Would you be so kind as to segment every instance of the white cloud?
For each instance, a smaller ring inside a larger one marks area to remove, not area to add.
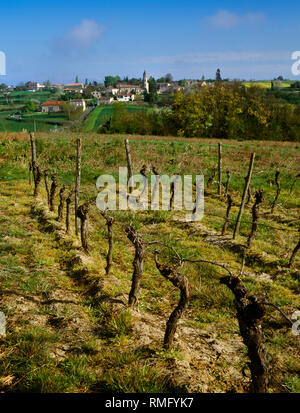
[[[85,49],[91,46],[103,33],[103,27],[96,22],[92,20],[87,19],[83,19],[80,25],[73,27],[69,32],[66,37],[76,47]]]
[[[104,27],[95,21],[87,19],[83,19],[79,25],[73,27],[66,33],[62,36],[57,38],[52,42],[51,47],[53,53],[61,55],[71,55],[75,53],[80,53],[88,51],[91,46],[101,37],[104,31]]]
[[[210,26],[221,29],[229,29],[234,27],[240,24],[254,24],[262,22],[265,18],[264,14],[259,12],[255,13],[238,14],[231,12],[227,10],[219,10],[216,14],[205,19],[209,24]]]

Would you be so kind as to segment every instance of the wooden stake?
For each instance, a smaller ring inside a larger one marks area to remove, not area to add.
[[[33,175],[34,181],[36,176],[35,172],[35,168],[34,166],[36,162],[36,146],[35,142],[34,133],[30,133],[30,137],[31,151],[31,162]]]
[[[63,185],[59,192],[60,204],[59,202],[58,211],[58,215],[57,219],[60,223],[62,221],[63,217],[63,211],[66,197],[65,194],[66,187],[67,186]]]
[[[72,197],[74,193],[74,190],[71,190],[69,193],[68,197],[66,199],[66,233],[69,234],[70,226],[70,205],[72,201]]]
[[[252,175],[254,162],[255,157],[255,153],[252,153],[251,156],[248,172],[246,179],[246,183],[245,184],[241,203],[240,208],[236,222],[233,237],[233,239],[235,239],[239,232],[239,230],[240,224],[244,209],[246,198]]]
[[[276,171],[275,176],[275,183],[277,187],[276,195],[272,204],[271,209],[271,213],[273,213],[281,190],[280,185],[279,177],[280,173],[280,171]]]
[[[77,214],[77,209],[79,208],[80,198],[80,191],[81,171],[81,163],[82,143],[81,138],[77,138],[77,153],[76,170],[76,174],[75,195],[75,233],[77,237],[79,233],[79,222]]]
[[[227,203],[228,201],[227,207],[225,220],[224,225],[222,231],[222,236],[224,236],[227,230],[229,222],[229,218],[230,212],[232,205],[233,201],[230,194],[228,194],[227,197]]]
[[[106,211],[100,213],[102,214],[102,215],[106,220],[108,232],[108,251],[106,259],[107,263],[107,265],[105,269],[106,270],[106,274],[109,275],[110,270],[112,263],[113,243],[113,235],[112,226],[114,222],[114,218],[108,215],[107,215]]]
[[[227,179],[225,190],[225,195],[227,198],[228,193],[230,180],[231,176],[231,172],[228,170],[226,171]]]
[[[133,172],[131,159],[129,143],[128,139],[125,139],[126,159],[127,158],[128,176],[128,182],[132,181],[131,180],[132,175],[133,177]],[[133,192],[132,191],[132,187],[129,187],[129,193]]]
[[[218,143],[218,195],[221,195],[222,187],[222,143]]]
[[[50,211],[54,212],[55,195],[57,186],[58,186],[58,182],[54,173],[53,175],[52,173],[51,178],[52,182],[50,192]]]
[[[50,193],[49,189],[48,176],[48,170],[45,170],[44,173],[44,178],[45,186],[47,194],[47,196],[48,208],[50,205]]]

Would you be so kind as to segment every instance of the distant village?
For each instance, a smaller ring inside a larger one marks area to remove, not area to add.
[[[51,83],[48,81],[42,84],[38,82],[29,81],[20,86],[7,86],[5,92],[9,95],[11,91],[20,90],[31,92],[39,92],[50,89],[55,90],[57,96],[69,96],[68,103],[77,109],[86,110],[86,99],[93,99],[95,105],[109,105],[115,102],[131,102],[135,100],[142,101],[151,98],[151,95],[171,95],[178,91],[182,91],[187,88],[204,86],[207,84],[205,80],[191,80],[173,81],[172,77],[169,73],[165,78],[158,79],[156,82],[153,78],[148,79],[147,72],[144,71],[142,79],[133,79],[131,84],[127,77],[122,80],[117,76],[115,77],[109,76],[105,79],[112,78],[111,82],[106,81],[103,85],[96,82],[91,83],[86,80],[85,84],[79,82],[77,76],[75,82],[66,84],[58,83]],[[52,100],[41,103],[41,111],[49,113],[62,111],[62,105],[66,103],[66,100]]]

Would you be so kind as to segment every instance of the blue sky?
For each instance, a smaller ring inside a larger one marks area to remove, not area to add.
[[[292,1],[225,1],[167,0],[146,2],[140,1],[99,0],[69,1],[46,0],[8,1],[2,0],[0,8],[0,51],[5,52],[7,61],[6,76],[0,76],[0,83],[16,84],[28,80],[36,81],[71,82],[77,74],[81,80],[85,79],[102,81],[105,75],[136,76],[140,77],[145,68],[150,76],[159,77],[170,71],[175,79],[188,78],[214,77],[218,66],[223,77],[246,79],[270,79],[279,75],[296,80],[291,71],[291,55],[293,51],[300,50],[300,2]]]

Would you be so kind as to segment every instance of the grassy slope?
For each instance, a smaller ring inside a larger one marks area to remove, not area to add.
[[[249,224],[242,222],[241,236],[236,243],[221,242],[218,233],[222,226],[226,204],[216,196],[214,184],[205,200],[206,215],[201,223],[189,224],[182,222],[183,214],[170,212],[116,213],[114,263],[111,277],[105,278],[106,231],[105,224],[95,208],[91,209],[90,230],[91,256],[85,259],[91,278],[88,283],[102,281],[101,299],[82,293],[90,290],[81,282],[83,271],[75,267],[67,268],[66,263],[76,252],[76,241],[71,237],[67,240],[52,231],[45,232],[46,224],[35,215],[29,217],[28,213],[32,200],[27,182],[19,179],[27,174],[28,138],[17,137],[2,140],[0,158],[4,167],[1,171],[1,219],[3,223],[2,236],[6,238],[1,245],[2,259],[0,263],[2,292],[1,304],[8,316],[9,330],[8,338],[3,344],[5,366],[1,373],[3,377],[13,376],[11,390],[40,391],[88,391],[99,390],[126,391],[168,391],[186,385],[189,391],[245,391],[249,381],[239,373],[247,361],[244,347],[240,340],[231,293],[217,282],[223,271],[207,265],[186,265],[183,271],[188,276],[193,287],[192,299],[179,329],[175,349],[170,352],[161,351],[164,323],[178,297],[177,291],[161,278],[153,264],[152,248],[147,255],[139,305],[140,313],[128,313],[125,305],[130,287],[133,252],[123,230],[123,225],[133,222],[148,240],[163,240],[172,245],[186,257],[200,257],[226,263],[237,274],[240,268],[239,244],[244,242],[249,231]],[[259,155],[254,169],[253,186],[265,188],[266,195],[261,222],[286,231],[265,227],[260,228],[245,268],[244,282],[252,292],[263,291],[268,293],[270,301],[281,306],[289,315],[299,307],[299,256],[296,260],[294,269],[286,270],[285,265],[298,236],[291,221],[298,216],[300,186],[297,182],[293,198],[287,195],[299,161],[299,148],[296,144],[224,141],[224,171],[228,168],[234,173],[231,189],[237,203],[250,152],[255,149]],[[214,141],[177,140],[136,138],[131,141],[133,162],[137,172],[144,163],[156,165],[161,173],[188,173],[203,172],[206,176],[216,164],[216,146]],[[297,340],[279,314],[269,309],[263,327],[266,334],[268,355],[272,361],[274,379],[271,385],[272,391],[299,391]],[[97,176],[104,172],[116,173],[118,165],[125,165],[124,142],[118,138],[92,137],[85,138],[84,145],[82,178],[83,184],[83,196],[94,193],[93,187]],[[71,183],[74,179],[75,137],[46,136],[38,140],[38,152],[41,164],[57,171],[60,182]],[[268,215],[269,205],[274,195],[274,188],[269,185],[276,168],[280,168],[282,189],[279,207],[273,216]],[[82,333],[88,345],[82,349],[82,338],[76,338],[74,323],[70,322],[70,331],[63,326],[75,309],[67,303],[71,296],[80,305],[75,312],[80,321],[78,334]],[[65,306],[53,308],[41,303],[44,297],[64,297]],[[12,306],[16,299],[10,292],[15,291],[23,297],[13,313]],[[247,208],[244,221],[250,221],[250,212]],[[24,361],[29,353],[33,355],[28,364]],[[34,253],[38,244],[41,249],[40,254]],[[191,379],[187,378],[183,371],[189,371]],[[45,202],[45,194],[43,190],[41,200]],[[53,223],[55,216],[48,218]]]
[[[113,107],[112,105],[108,106],[107,105],[103,106],[99,106],[94,109],[90,114],[85,121],[85,130],[88,131],[92,132],[93,131],[97,131],[100,126],[110,117],[113,111]],[[127,110],[131,112],[132,111],[134,112],[140,110],[145,110],[145,107],[133,105],[131,104],[127,106]]]

